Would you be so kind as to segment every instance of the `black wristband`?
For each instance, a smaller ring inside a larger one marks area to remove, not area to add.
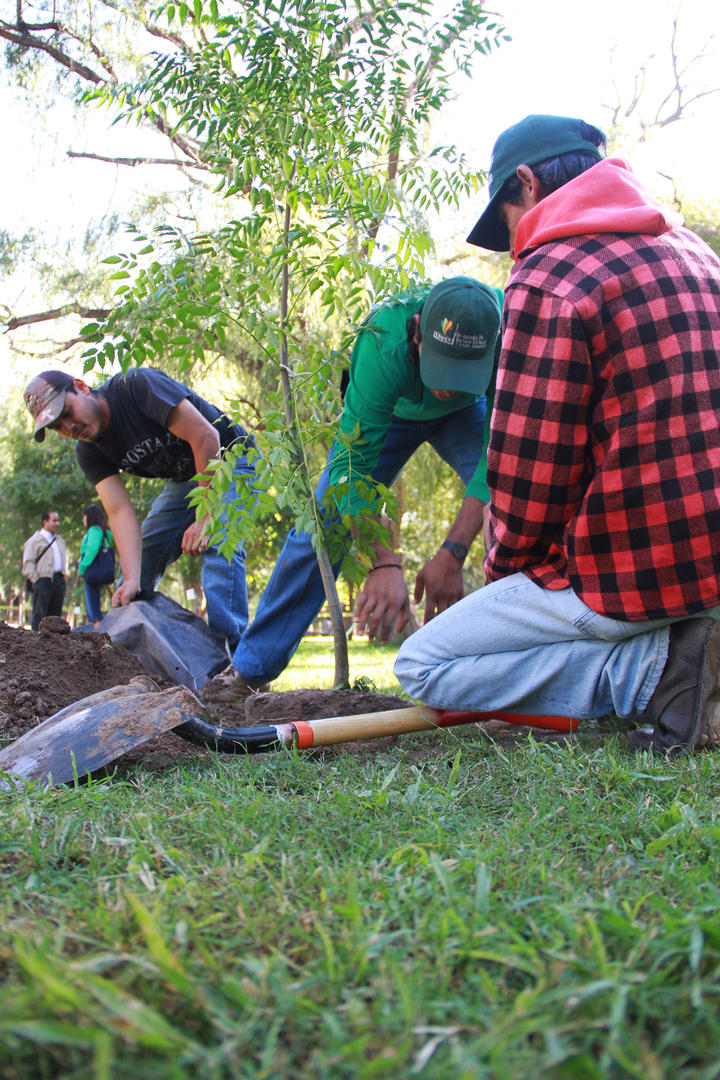
[[[395,567],[402,570],[401,564],[393,563],[386,563],[384,564],[379,564],[370,568],[369,573],[373,572],[375,570],[386,568]]]
[[[468,552],[468,548],[464,545],[458,542],[446,540],[442,543],[441,548],[449,550],[458,561],[462,564],[467,556]]]

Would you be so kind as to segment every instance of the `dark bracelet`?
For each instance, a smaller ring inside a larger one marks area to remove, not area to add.
[[[373,572],[375,570],[393,567],[398,568],[402,570],[401,564],[391,563],[386,563],[384,564],[379,564],[370,568],[369,573]]]

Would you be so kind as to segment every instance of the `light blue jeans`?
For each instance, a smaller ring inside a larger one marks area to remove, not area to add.
[[[644,712],[666,665],[671,618],[632,624],[599,615],[586,606],[571,588],[559,591],[545,590],[519,572],[483,587],[433,619],[404,642],[395,663],[395,674],[406,691],[419,701],[436,708],[487,711],[511,711],[526,715],[557,715],[586,719],[610,714],[629,716]],[[720,609],[699,613],[717,618]]]
[[[261,683],[276,678],[286,667],[310,624],[325,601],[323,585],[310,535],[293,528],[287,538],[268,583],[260,599],[254,619],[243,636],[233,656],[233,665],[248,681]],[[426,441],[445,460],[466,484],[470,480],[482,456],[484,445],[485,400],[434,420],[416,421],[393,419],[372,478],[386,486],[392,484],[416,449]],[[330,483],[329,466],[334,447],[316,489],[316,496],[321,503]],[[336,577],[342,561],[341,555],[333,567]],[[346,551],[350,540],[346,537]]]
[[[140,587],[142,591],[154,591],[168,566],[178,559],[182,551],[182,540],[185,530],[195,519],[195,509],[187,503],[189,495],[196,485],[192,482],[168,481],[159,496],[155,499],[147,516],[142,524],[142,558]],[[231,654],[248,623],[248,601],[244,545],[235,549],[230,563],[215,547],[208,547],[201,557],[201,581],[206,603],[208,625],[227,641]],[[256,474],[254,468],[243,455],[237,461],[233,476]],[[235,483],[231,483],[221,499],[224,505],[231,506],[238,498]],[[222,513],[218,524],[227,524],[227,513]]]

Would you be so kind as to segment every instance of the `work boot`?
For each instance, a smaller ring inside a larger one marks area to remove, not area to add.
[[[202,687],[199,692],[200,699],[207,703],[234,703],[242,701],[251,695],[269,690],[269,684],[250,683],[230,665],[225,669]]]
[[[645,725],[652,725],[652,730],[632,732],[627,741],[631,750],[650,750],[665,755],[688,752],[696,748],[716,745],[720,736],[720,689],[717,682],[720,669],[720,623],[708,617],[699,617],[671,623],[668,656],[662,676],[641,719]]]

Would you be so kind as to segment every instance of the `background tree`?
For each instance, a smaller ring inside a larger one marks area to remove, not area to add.
[[[631,140],[633,144],[642,144],[670,125],[687,120],[699,102],[718,93],[714,52],[715,36],[701,31],[701,44],[687,39],[687,20],[682,20],[680,9],[671,22],[667,43],[663,50],[649,55],[634,72],[631,85],[623,84],[618,78],[614,81],[615,101],[606,106],[609,113],[608,129],[611,144],[616,150]]]
[[[6,42],[2,78],[14,92],[11,107],[21,108],[28,123],[42,133],[36,144],[48,163],[54,139],[68,141],[61,151],[76,162],[80,183],[85,183],[89,170],[112,170],[118,181],[109,201],[68,237],[59,230],[57,238],[32,223],[24,235],[25,245],[17,264],[17,272],[5,279],[0,317],[11,330],[12,346],[28,356],[71,355],[83,317],[101,317],[109,308],[112,294],[101,261],[124,219],[140,224],[178,221],[199,223],[203,215],[212,212],[213,200],[206,168],[180,136],[164,130],[158,117],[145,117],[129,136],[119,124],[115,128],[118,149],[105,137],[101,152],[93,152],[95,139],[102,140],[107,124],[94,106],[83,101],[83,91],[105,85],[110,95],[125,81],[137,79],[147,65],[151,50],[173,40],[173,31],[154,22],[149,6],[129,0],[88,0],[56,0],[52,3],[17,0],[11,5],[14,17],[0,18],[0,38]],[[132,193],[121,177],[145,171],[151,186],[137,194]],[[196,27],[190,22],[174,35],[174,47],[187,47],[193,43]],[[22,238],[0,233],[0,258]]]
[[[717,71],[717,37],[706,33],[703,28],[689,25],[680,8],[671,22],[665,47],[644,58],[630,80],[614,79],[615,99],[606,106],[609,118],[607,129],[609,153],[632,156],[634,151],[659,138],[669,126],[684,124],[697,113],[701,103],[720,93]],[[658,170],[655,193],[684,217],[686,225],[701,236],[716,252],[720,253],[720,203],[698,198],[668,170]]]

